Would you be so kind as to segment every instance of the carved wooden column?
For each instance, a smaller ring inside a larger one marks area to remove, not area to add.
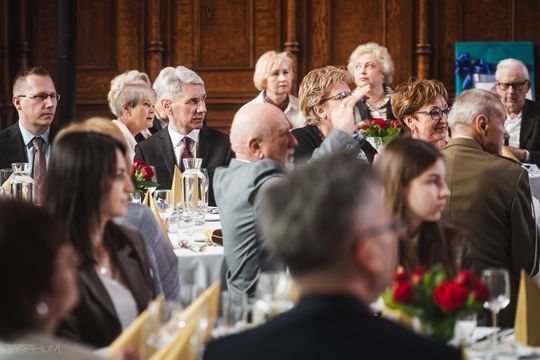
[[[296,22],[297,13],[296,9],[297,5],[296,0],[287,0],[286,5],[286,39],[283,50],[291,53],[294,59],[293,64],[294,68],[293,71],[298,77],[298,68],[299,70],[298,61],[298,56],[300,52],[300,45],[297,39],[296,34],[297,20]],[[296,88],[299,82],[297,78],[296,84],[297,82]]]
[[[162,20],[161,15],[161,0],[148,0],[147,3],[147,37],[148,41],[146,51],[146,56],[147,72],[152,82],[156,78],[163,66],[163,56],[166,49],[161,37]]]
[[[432,50],[429,41],[429,28],[430,4],[431,0],[417,0],[417,22],[418,26],[416,50],[415,51],[417,62],[417,73],[416,75],[418,79],[426,79],[431,77],[431,71],[430,67]]]

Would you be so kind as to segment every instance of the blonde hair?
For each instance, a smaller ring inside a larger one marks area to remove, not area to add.
[[[260,91],[264,90],[266,87],[266,81],[269,76],[274,69],[282,62],[286,63],[291,73],[294,77],[293,67],[291,54],[288,52],[283,52],[279,53],[276,51],[272,50],[263,54],[258,60],[256,64],[253,79],[255,87]]]
[[[123,116],[122,108],[125,104],[132,108],[136,107],[145,97],[152,98],[154,102],[156,98],[155,91],[149,85],[141,83],[126,83],[122,90],[118,94],[116,97],[114,106],[116,113],[119,118]]]
[[[402,83],[397,86],[391,100],[391,105],[393,113],[400,123],[403,129],[410,133],[410,129],[404,121],[405,116],[412,115],[421,108],[421,107],[434,101],[437,96],[442,96],[448,104],[448,93],[443,83],[437,80],[424,79],[420,80],[411,77],[407,82]]]
[[[320,105],[322,99],[328,96],[328,92],[334,84],[344,82],[342,83],[350,84],[354,81],[353,76],[348,72],[342,69],[332,66],[327,66],[310,71],[303,79],[299,91],[299,104],[306,120],[305,123],[311,125],[318,125],[319,119],[315,111],[315,106]]]
[[[384,84],[387,85],[391,84],[393,80],[394,71],[395,71],[394,63],[389,53],[387,48],[378,44],[374,42],[369,42],[371,43],[362,44],[357,47],[352,53],[349,58],[347,67],[348,71],[352,74],[354,73],[354,67],[356,62],[359,57],[365,54],[371,54],[375,56],[380,64],[383,70],[384,76]]]
[[[116,102],[116,99],[119,94],[127,84],[136,83],[143,83],[147,84],[151,86],[150,80],[147,74],[143,72],[136,70],[128,70],[123,73],[118,75],[111,80],[111,84],[110,89],[107,96],[108,100],[108,104],[111,111],[117,117],[121,116],[121,112],[117,114],[117,110],[115,106]]]

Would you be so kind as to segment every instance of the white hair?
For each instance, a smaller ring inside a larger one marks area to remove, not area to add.
[[[382,68],[384,75],[384,84],[388,85],[392,83],[395,69],[393,61],[389,53],[387,48],[378,44],[374,42],[364,44],[360,45],[354,50],[349,58],[347,68],[350,73],[354,75],[354,67],[356,62],[359,57],[365,54],[371,54],[375,56],[380,64]]]
[[[511,58],[506,58],[508,59],[501,60],[497,65],[497,66],[495,74],[495,78],[498,79],[501,70],[511,68],[519,68],[524,76],[525,80],[529,80],[529,73],[527,68],[525,64],[521,61],[517,59]]]
[[[128,70],[123,73],[118,75],[112,79],[110,84],[110,89],[108,93],[108,104],[111,111],[114,115],[118,117],[122,115],[122,112],[118,113],[116,107],[116,99],[118,95],[123,89],[127,84],[134,83],[145,83],[151,85],[148,75],[146,73],[135,70]]]
[[[187,84],[193,84],[204,85],[204,83],[200,76],[190,69],[183,66],[179,66],[175,68],[171,67],[163,68],[154,82],[153,87],[156,92],[157,100],[166,99],[172,99],[178,96],[182,93],[182,85]]]
[[[478,115],[485,114],[489,120],[490,119],[499,113],[505,114],[505,110],[504,107],[500,101],[498,95],[488,91],[479,89],[472,89],[463,92],[457,97],[453,104],[448,117],[448,123],[450,128],[453,129],[458,124],[462,124],[470,126]]]

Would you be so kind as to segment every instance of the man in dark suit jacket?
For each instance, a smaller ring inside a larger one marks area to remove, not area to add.
[[[215,207],[215,202],[213,194],[212,181],[215,168],[229,163],[231,155],[229,139],[227,135],[206,126],[205,120],[206,110],[206,93],[203,81],[194,71],[182,66],[176,68],[168,67],[163,69],[154,83],[154,89],[156,90],[157,100],[169,119],[169,125],[146,140],[138,144],[135,149],[135,160],[144,160],[147,164],[155,166],[157,179],[160,188],[167,189],[171,188],[175,164],[183,171],[182,159],[192,157],[203,158],[202,167],[207,169],[209,176],[208,204]]]
[[[34,157],[37,151],[32,142],[33,138],[41,138],[44,142],[42,149],[47,164],[50,153],[52,141],[58,129],[50,125],[53,121],[59,96],[56,92],[53,80],[44,68],[37,67],[27,69],[17,75],[14,82],[12,102],[18,113],[19,121],[8,128],[0,132],[0,168],[11,168],[11,164],[17,162],[25,162],[34,163]]]
[[[505,127],[510,135],[507,141],[508,148],[520,162],[534,163],[540,166],[540,108],[535,102],[525,99],[530,87],[529,75],[526,65],[521,61],[514,59],[505,59],[498,63],[495,75],[496,81],[496,90],[506,110],[506,116]]]
[[[471,254],[474,270],[479,276],[485,268],[503,268],[508,270],[510,276],[511,294],[510,305],[500,313],[500,325],[504,327],[512,327],[514,322],[516,300],[521,268],[531,276],[535,275],[538,270],[538,236],[531,208],[531,195],[527,171],[513,160],[498,156],[505,134],[504,122],[505,116],[504,108],[495,94],[485,91],[476,89],[463,92],[456,100],[449,115],[449,124],[452,131],[452,138],[442,152],[446,163],[446,182],[452,192],[443,215],[449,221],[467,231],[472,248]]]
[[[370,359],[460,359],[459,352],[443,344],[420,336],[390,321],[373,315],[368,307],[388,285],[397,265],[397,250],[398,234],[387,203],[381,195],[382,186],[374,170],[351,153],[339,153],[312,162],[284,177],[262,193],[258,215],[260,229],[268,246],[285,260],[301,294],[300,302],[291,310],[252,330],[219,339],[209,344],[204,355],[205,360],[250,359],[267,360]]]

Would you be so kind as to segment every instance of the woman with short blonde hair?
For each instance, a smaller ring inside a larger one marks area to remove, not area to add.
[[[278,107],[282,110],[293,128],[297,128],[304,125],[304,119],[300,110],[297,97],[290,94],[294,77],[292,56],[287,52],[278,52],[273,50],[265,53],[259,58],[256,64],[253,79],[255,87],[260,91],[259,95],[248,103],[269,103]]]

